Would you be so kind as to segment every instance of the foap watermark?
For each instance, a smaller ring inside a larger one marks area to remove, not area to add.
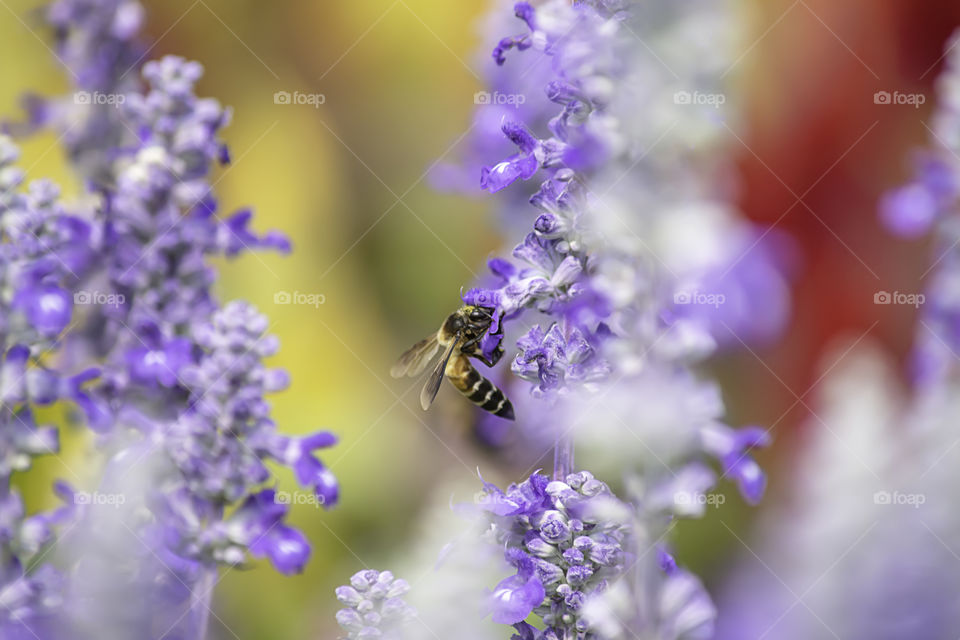
[[[502,93],[498,91],[491,92],[483,91],[479,91],[474,94],[474,104],[479,105],[510,105],[516,107],[525,103],[526,99],[525,94],[513,93]]]
[[[475,492],[473,497],[475,505],[484,506],[490,506],[496,504],[496,498],[491,494],[484,490],[480,490]]]
[[[306,105],[318,108],[325,103],[325,94],[319,93],[309,93],[298,91],[289,92],[287,91],[278,91],[273,94],[274,104],[281,105]]]
[[[877,291],[874,295],[874,304],[881,305],[909,305],[918,308],[925,302],[925,298],[924,294],[918,293],[904,293],[897,291],[892,292],[884,291]]]
[[[121,493],[108,493],[79,491],[74,493],[73,500],[76,505],[83,505],[106,506],[121,507],[126,501],[126,496]]]
[[[712,306],[717,309],[726,302],[726,298],[724,294],[718,293],[708,293],[697,291],[679,291],[674,294],[674,303],[678,305],[703,305]]]
[[[108,293],[97,291],[83,291],[74,292],[74,305],[81,305],[113,306],[118,307],[125,304],[125,295],[117,293]]]
[[[875,104],[882,105],[910,105],[917,109],[926,102],[926,96],[921,93],[905,93],[898,91],[889,92],[881,90],[874,93],[873,99]]]
[[[886,506],[910,506],[914,508],[918,508],[926,502],[926,496],[922,493],[905,493],[898,491],[890,491],[882,490],[874,493],[873,498],[874,504]]]
[[[316,308],[325,303],[325,295],[318,293],[308,293],[296,291],[292,292],[284,291],[279,291],[274,294],[274,303],[282,305],[303,305],[312,306]]]
[[[80,105],[102,105],[118,107],[126,102],[126,98],[125,94],[119,93],[104,93],[97,91],[92,92],[86,91],[79,91],[74,93],[73,98],[75,104]]]
[[[674,503],[678,506],[684,506],[697,505],[718,507],[724,504],[727,497],[723,494],[707,494],[699,492],[680,491],[674,494]]]
[[[274,501],[276,504],[289,505],[310,505],[319,508],[324,506],[325,501],[323,497],[311,492],[293,491],[295,492],[281,491],[276,491],[274,495]]]
[[[673,100],[674,104],[681,105],[706,105],[718,108],[726,102],[726,96],[722,93],[708,93],[697,91],[692,92],[686,91],[679,91],[674,93]]]

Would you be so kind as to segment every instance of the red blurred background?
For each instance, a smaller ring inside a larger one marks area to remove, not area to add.
[[[818,378],[845,350],[825,356],[838,341],[876,340],[895,355],[905,373],[914,327],[915,309],[905,305],[876,306],[872,299],[877,290],[913,292],[923,289],[922,277],[931,260],[926,240],[907,242],[884,231],[877,217],[877,202],[884,191],[908,179],[912,149],[924,145],[930,135],[925,126],[934,104],[934,82],[943,63],[944,44],[960,22],[960,3],[944,0],[919,3],[813,0],[756,1],[750,48],[732,72],[745,83],[744,128],[731,137],[740,173],[739,205],[753,221],[787,232],[797,243],[799,260],[794,285],[794,313],[786,336],[773,348],[729,357],[737,375],[731,390],[731,410],[747,421],[777,425],[777,450],[793,449],[793,431],[806,422]],[[922,106],[874,104],[874,92],[924,93],[926,100]]]

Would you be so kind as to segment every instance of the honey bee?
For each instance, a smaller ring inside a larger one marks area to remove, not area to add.
[[[419,342],[405,352],[391,370],[391,375],[395,378],[406,376],[415,377],[423,372],[438,353],[443,352],[442,358],[428,378],[420,394],[421,407],[426,410],[432,405],[445,375],[455,388],[480,408],[502,418],[514,420],[514,410],[510,401],[501,390],[478,372],[468,359],[474,357],[491,368],[503,357],[503,348],[498,346],[489,359],[480,350],[480,342],[486,334],[493,322],[494,309],[489,307],[466,305],[449,315],[436,333]]]

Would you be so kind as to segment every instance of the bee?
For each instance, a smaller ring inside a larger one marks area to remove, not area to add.
[[[491,368],[503,357],[503,349],[499,344],[489,359],[481,352],[480,344],[493,322],[494,308],[481,306],[466,305],[449,315],[436,333],[420,341],[405,352],[391,370],[391,375],[395,378],[406,376],[414,377],[422,373],[438,353],[443,352],[442,358],[428,378],[420,394],[421,407],[426,410],[432,405],[445,375],[456,389],[479,407],[499,417],[514,421],[514,409],[509,399],[491,382],[480,374],[470,361],[472,356]]]

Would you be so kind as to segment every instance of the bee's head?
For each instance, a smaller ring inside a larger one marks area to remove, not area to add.
[[[489,324],[492,320],[493,312],[493,308],[478,306],[467,306],[463,308],[470,322],[480,324],[485,323]]]
[[[474,335],[487,329],[493,321],[493,309],[488,307],[483,307],[471,305],[466,305],[457,310],[456,312],[450,315],[445,324],[445,329],[449,332],[454,333],[463,331],[466,333]]]

